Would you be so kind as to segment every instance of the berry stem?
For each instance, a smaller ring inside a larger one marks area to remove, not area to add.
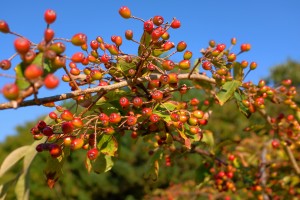
[[[65,71],[70,79],[73,83],[77,90],[81,90],[81,88],[79,88],[79,85],[78,87],[77,83],[73,78],[67,69],[66,66],[63,66],[64,71]]]

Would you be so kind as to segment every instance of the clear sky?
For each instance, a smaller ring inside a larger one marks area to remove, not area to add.
[[[183,1],[167,0],[140,1],[136,0],[126,1],[118,0],[108,1],[90,0],[84,1],[72,0],[45,0],[41,1],[27,0],[12,0],[1,2],[0,18],[8,22],[12,31],[17,32],[37,43],[42,39],[45,26],[43,15],[46,9],[54,9],[58,16],[56,22],[51,26],[55,31],[58,37],[70,38],[73,34],[80,32],[86,33],[89,41],[99,35],[109,42],[112,35],[124,35],[125,30],[132,29],[137,40],[142,31],[142,23],[131,19],[127,20],[120,17],[118,13],[119,8],[124,5],[129,7],[133,15],[144,19],[148,19],[156,15],[162,15],[166,21],[171,21],[174,16],[180,20],[182,25],[180,29],[170,31],[172,41],[176,44],[183,39],[188,45],[187,49],[193,51],[195,60],[200,55],[199,50],[206,47],[210,39],[214,39],[218,43],[230,44],[230,39],[236,36],[238,43],[249,43],[253,46],[250,52],[240,55],[237,60],[257,61],[259,68],[247,77],[255,82],[268,75],[270,67],[283,63],[289,58],[300,62],[300,10],[300,0],[263,0],[242,1],[238,0],[227,1],[221,0],[207,1],[187,0]],[[6,135],[15,133],[14,126],[35,119],[43,114],[50,113],[52,109],[37,106],[0,111],[0,142],[4,139]],[[0,34],[0,60],[10,57],[14,52],[13,43],[15,36]],[[70,91],[67,87],[62,86],[58,89],[52,90],[41,89],[39,97]],[[123,52],[136,52],[137,45],[124,41]],[[0,87],[14,80],[0,77]],[[238,44],[232,52],[239,52]],[[0,94],[0,103],[6,101]],[[13,75],[13,71],[1,72]],[[13,65],[18,64],[18,59],[15,59]],[[59,71],[57,75],[61,75],[63,71]],[[174,60],[181,58],[181,54]],[[69,49],[69,53],[75,49]]]

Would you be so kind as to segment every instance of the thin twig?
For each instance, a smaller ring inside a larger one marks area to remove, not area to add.
[[[9,109],[13,108],[22,107],[45,104],[51,102],[55,102],[64,100],[72,98],[77,96],[89,94],[98,92],[103,91],[109,91],[124,87],[129,85],[133,85],[132,80],[125,80],[127,81],[122,81],[114,84],[112,85],[102,86],[98,86],[93,88],[89,88],[82,90],[78,90],[71,92],[58,95],[41,98],[38,99],[39,103],[37,104],[35,100],[26,100],[28,101],[16,102],[18,103],[17,107],[15,107],[15,102],[8,102],[0,104],[0,110]],[[189,74],[185,73],[187,74],[179,74],[178,77],[180,79],[184,79],[197,80],[207,82],[213,84],[215,84],[215,80],[204,75],[198,74],[192,74],[188,79]],[[139,82],[146,82],[150,79],[158,79],[160,76],[160,74],[151,74],[151,75],[147,77],[137,78],[138,83]],[[33,91],[32,90],[30,87],[22,97],[27,97],[27,95],[31,95]],[[38,82],[40,83],[35,83],[35,88],[38,88],[42,86],[42,83]]]

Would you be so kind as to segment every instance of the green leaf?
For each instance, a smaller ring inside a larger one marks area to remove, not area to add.
[[[154,181],[156,181],[158,176],[159,170],[159,160],[161,160],[163,155],[163,151],[160,149],[158,149],[151,157],[148,161],[145,167],[145,169],[144,178],[147,179],[151,178]]]
[[[29,177],[27,172],[22,172],[24,173],[21,173],[16,184],[15,188],[15,192],[17,199],[24,200],[30,199],[29,198]]]
[[[102,155],[99,155],[97,159],[92,164],[92,166],[94,170],[94,172],[99,174],[102,173],[109,171],[113,166],[114,164],[112,160],[111,156],[100,154]]]
[[[147,32],[145,30],[140,40],[141,45],[138,47],[138,54],[140,57],[145,49],[146,48],[150,45],[151,37],[151,35]]]
[[[0,168],[0,177],[2,176],[13,166],[26,155],[27,151],[30,146],[28,144],[27,146],[23,146],[16,149],[7,156],[3,162]]]
[[[244,72],[243,68],[242,68],[240,63],[238,62],[234,62],[233,65],[233,71],[234,79],[238,81],[242,81],[244,77]]]
[[[214,137],[212,132],[208,130],[204,130],[202,141],[203,142],[207,144],[210,148],[212,150],[215,144],[214,143]]]
[[[117,154],[118,147],[118,143],[115,137],[111,135],[107,135],[103,134],[99,142],[98,141],[97,147],[100,151],[102,153],[106,155],[112,156],[116,156]]]
[[[159,107],[164,108],[170,111],[172,111],[176,109],[177,107],[176,103],[171,101],[167,101],[167,102],[161,104],[163,105]]]
[[[236,80],[232,80],[234,81],[229,81],[225,83],[217,94],[216,97],[218,101],[221,106],[229,100],[233,95],[236,90],[241,86],[241,82]]]
[[[240,93],[236,91],[234,92],[234,96],[236,100],[236,102],[240,112],[248,118],[251,116],[251,112],[250,112],[248,107],[244,106],[244,103],[243,105],[242,100],[246,100],[248,98],[245,95],[240,92]]]
[[[203,164],[199,166],[196,170],[196,176],[195,178],[197,183],[202,183],[207,176],[210,176],[210,167],[205,166],[205,163],[203,163]]]
[[[135,69],[136,67],[136,59],[133,59],[133,61],[129,63],[122,59],[119,59],[116,65],[118,69],[119,69],[126,75],[128,75],[128,71],[131,69]]]
[[[16,75],[16,83],[18,87],[22,90],[25,89],[30,86],[30,83],[26,80],[24,76],[24,72],[27,66],[31,65],[23,62],[21,62],[15,67]],[[54,73],[57,69],[52,67],[51,62],[47,59],[43,59],[43,53],[38,53],[35,58],[31,64],[35,64],[38,65],[43,66],[44,70],[43,78],[44,77],[50,73]]]

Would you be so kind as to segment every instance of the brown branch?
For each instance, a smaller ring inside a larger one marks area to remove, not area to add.
[[[39,102],[37,104],[36,100],[30,100],[19,102],[13,101],[0,104],[0,110],[29,106],[46,104],[47,103],[60,101],[72,98],[77,96],[89,94],[98,92],[103,91],[109,91],[124,87],[133,84],[133,80],[125,80],[127,81],[122,81],[114,84],[112,85],[103,86],[99,86],[92,88],[88,88],[84,90],[78,90],[71,92],[53,96],[41,98],[38,99]],[[197,80],[207,82],[213,84],[215,84],[215,80],[204,75],[198,74],[192,74],[189,79],[192,80]],[[138,78],[137,81],[140,82],[145,82],[149,80],[149,78],[152,79],[158,79],[160,76],[160,74],[151,74],[150,76],[146,77]],[[185,74],[179,74],[178,77],[180,79],[188,79],[189,74],[187,73]],[[24,95],[24,96],[31,95],[33,91],[29,88]],[[43,85],[41,84],[43,83],[35,83],[35,87],[38,88]]]

